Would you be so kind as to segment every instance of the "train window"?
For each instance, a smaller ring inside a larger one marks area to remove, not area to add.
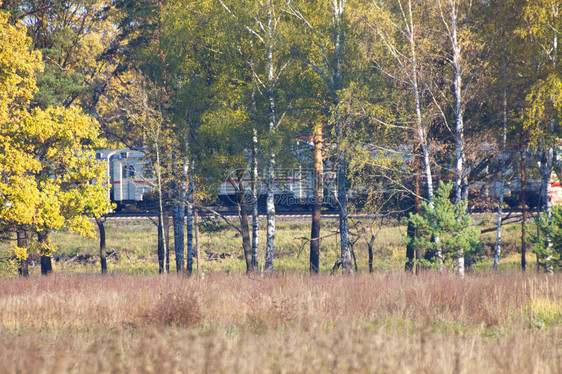
[[[124,178],[131,178],[135,176],[135,170],[133,165],[123,165],[122,170],[123,179]]]
[[[144,178],[149,179],[150,179],[154,178],[154,174],[152,168],[148,165],[150,164],[145,164],[144,168],[143,169],[144,174]]]

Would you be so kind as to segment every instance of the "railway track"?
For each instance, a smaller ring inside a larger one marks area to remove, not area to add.
[[[105,216],[109,220],[130,220],[153,219],[157,219],[159,213],[145,212],[139,213],[110,213]],[[277,213],[275,217],[282,218],[307,218],[311,216],[311,212],[293,213],[295,212],[288,213],[285,212],[281,213]],[[238,213],[232,212],[221,212],[221,215],[229,219],[233,219],[238,217]],[[361,219],[374,218],[374,215],[350,215],[351,218]],[[331,213],[329,214],[324,214],[321,216],[325,219],[336,219],[340,215]],[[200,213],[200,217],[205,218],[213,218],[215,215],[208,213]],[[265,218],[267,214],[259,214],[260,218]]]
[[[140,220],[157,219],[159,213],[147,212],[130,212],[126,213],[111,213],[106,215],[107,220]],[[283,220],[311,219],[311,212],[280,212],[276,213],[276,217]],[[503,216],[506,224],[507,223],[521,222],[521,211],[514,211],[508,212],[504,212]],[[351,214],[348,216],[352,219],[357,219],[361,220],[366,219],[376,219],[378,216],[374,214],[360,214]],[[497,213],[487,213],[475,212],[471,214],[476,223],[484,216],[494,217],[494,221]],[[220,212],[222,216],[228,219],[235,219],[238,217],[238,213],[234,212]],[[322,218],[331,220],[340,218],[338,214],[330,212],[322,215]],[[200,217],[204,219],[211,219],[216,216],[210,213],[200,213]],[[260,219],[265,219],[266,214],[260,214]],[[529,219],[532,219],[532,215],[528,214]]]

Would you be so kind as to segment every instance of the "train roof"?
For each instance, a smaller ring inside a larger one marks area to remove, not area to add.
[[[114,159],[139,158],[143,158],[148,148],[137,148],[133,149],[123,148],[121,149],[105,149],[97,150],[96,153],[97,158],[100,159],[108,160],[110,157]]]

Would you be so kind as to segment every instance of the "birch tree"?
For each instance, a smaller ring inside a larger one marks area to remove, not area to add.
[[[250,89],[254,84],[247,65],[241,57],[238,47],[244,52],[248,52],[247,31],[237,27],[237,18],[227,11],[229,4],[213,1],[200,0],[187,3],[180,1],[170,1],[165,5],[162,45],[166,52],[167,72],[174,79],[169,79],[167,87],[172,99],[170,108],[174,133],[181,139],[181,144],[189,146],[189,150],[182,152],[183,162],[190,164],[187,193],[187,272],[190,273],[193,265],[194,209],[200,209],[194,201],[195,176],[201,178],[211,190],[219,181],[234,182],[233,188],[237,190],[234,200],[240,210],[240,230],[242,238],[242,244],[248,272],[253,270],[248,218],[249,203],[244,178],[240,179],[239,171],[245,171],[248,165],[244,157],[246,150],[251,150],[252,130]],[[245,15],[243,8],[233,7]]]
[[[161,46],[166,57],[167,91],[170,96],[169,113],[173,135],[176,140],[177,165],[183,169],[178,175],[177,182],[174,225],[177,264],[180,265],[179,256],[183,259],[184,248],[184,219],[187,227],[187,242],[186,273],[191,275],[193,268],[194,210],[195,190],[194,177],[199,169],[197,165],[202,162],[202,147],[198,147],[198,132],[204,122],[202,118],[207,110],[212,111],[216,101],[217,88],[214,84],[218,81],[217,76],[221,75],[220,65],[223,61],[219,56],[224,55],[224,35],[218,25],[220,23],[218,13],[222,8],[218,2],[205,0],[187,2],[181,1],[167,1],[162,10],[162,31]]]
[[[512,1],[490,1],[484,12],[485,22],[482,32],[491,40],[488,58],[489,62],[485,68],[493,78],[490,83],[493,87],[489,100],[494,111],[491,115],[495,122],[500,124],[497,134],[498,142],[499,185],[497,189],[499,192],[496,227],[496,243],[492,268],[496,271],[501,257],[502,241],[502,221],[506,179],[510,177],[509,172],[510,163],[515,164],[515,158],[510,156],[520,153],[524,165],[526,132],[516,119],[521,115],[519,108],[523,107],[525,87],[528,81],[523,72],[516,62],[524,56],[525,41],[517,31],[521,26],[523,13],[522,1],[518,0]],[[521,178],[521,192],[523,218],[522,229],[526,227],[526,209],[524,191],[524,178]],[[515,140],[508,143],[508,136]]]
[[[463,86],[462,82],[463,76],[462,55],[461,42],[459,38],[459,29],[461,20],[459,15],[461,2],[460,0],[438,0],[440,14],[451,49],[451,55],[449,61],[453,71],[454,97],[454,105],[453,109],[454,113],[455,125],[454,137],[455,141],[455,200],[457,204],[462,200],[467,200],[466,192],[463,193],[463,181],[465,177],[464,164],[464,129],[463,106]],[[459,276],[464,274],[464,256],[459,257]]]
[[[468,181],[465,163],[466,158],[465,149],[465,130],[464,115],[465,97],[463,80],[467,74],[466,69],[466,62],[463,61],[463,37],[468,37],[469,33],[467,25],[470,21],[472,6],[472,0],[437,0],[439,16],[442,22],[443,30],[450,48],[450,52],[446,53],[446,59],[450,66],[452,71],[453,91],[453,102],[451,106],[454,118],[454,147],[455,151],[454,164],[454,189],[455,203],[459,204],[468,200]],[[464,277],[465,267],[465,259],[464,252],[461,247],[458,253],[458,274],[461,278]]]
[[[412,150],[410,154],[413,158],[414,188],[408,192],[414,196],[414,210],[421,214],[420,203],[424,198],[432,207],[434,191],[431,158],[429,148],[429,126],[434,120],[436,110],[431,95],[432,91],[435,48],[432,42],[432,20],[430,9],[425,2],[413,2],[409,0],[369,1],[357,15],[357,27],[364,28],[370,37],[361,42],[369,46],[362,49],[373,66],[376,73],[392,82],[392,90],[395,94],[396,99],[390,99],[397,103],[397,119],[389,118],[390,126],[403,129],[404,142],[411,143]],[[413,260],[415,255],[413,246],[409,245],[407,249],[408,262],[406,266],[406,270],[414,270]],[[420,173],[425,181],[425,195],[420,192]],[[403,176],[399,176],[396,184],[398,188],[404,188]],[[437,246],[436,259],[442,264],[441,248]],[[409,224],[408,235],[419,235]],[[385,91],[384,86],[379,86],[378,90]],[[417,247],[418,258],[422,248]],[[402,94],[396,92],[402,90]]]
[[[381,45],[380,49],[386,50],[385,54],[380,56],[374,55],[368,57],[375,65],[377,70],[383,75],[396,82],[398,87],[403,87],[409,92],[411,105],[407,105],[412,112],[403,122],[407,123],[411,115],[414,119],[413,132],[418,136],[416,140],[422,152],[423,172],[426,183],[426,198],[429,204],[433,204],[433,183],[428,140],[428,131],[427,120],[426,107],[432,104],[424,101],[424,93],[431,84],[430,78],[421,76],[420,71],[425,71],[429,76],[430,67],[419,66],[427,63],[427,57],[436,51],[428,50],[429,44],[427,35],[424,35],[422,30],[427,29],[427,25],[419,25],[423,18],[428,18],[427,7],[423,2],[413,2],[409,0],[394,0],[385,2],[375,1],[370,2],[369,6],[357,20],[362,23],[372,32],[376,43]],[[426,50],[419,51],[419,43],[425,46]],[[394,63],[391,65],[382,59],[389,58]],[[420,58],[420,53],[425,55]]]
[[[243,41],[235,46],[248,71],[255,89],[252,87],[252,100],[256,113],[260,117],[259,113],[265,113],[264,120],[267,126],[259,126],[266,130],[267,137],[266,193],[267,233],[264,270],[273,271],[273,256],[275,245],[275,170],[277,163],[278,136],[279,128],[285,116],[286,109],[279,109],[279,102],[284,103],[286,107],[291,105],[282,95],[282,91],[279,86],[290,62],[290,56],[286,48],[284,37],[286,27],[280,7],[281,1],[268,0],[243,4],[236,7],[220,0],[228,16],[232,17],[234,23]],[[257,91],[265,99],[258,101],[254,95]]]
[[[342,269],[344,273],[352,273],[352,265],[349,234],[347,198],[347,187],[348,181],[347,172],[349,160],[342,146],[344,139],[343,124],[339,107],[340,101],[340,92],[344,87],[345,78],[344,67],[346,62],[347,28],[346,0],[332,0],[327,3],[310,5],[305,2],[300,2],[287,1],[287,11],[298,23],[307,45],[306,49],[297,46],[293,47],[293,53],[298,56],[314,71],[324,84],[331,97],[332,119],[334,126],[334,133],[337,146],[336,160],[337,202],[339,210],[339,225]]]

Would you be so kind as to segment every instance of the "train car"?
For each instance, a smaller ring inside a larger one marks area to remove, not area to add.
[[[111,187],[109,191],[109,196],[112,201],[118,204],[128,204],[143,201],[146,195],[151,191],[155,184],[155,179],[151,172],[152,168],[150,163],[145,158],[145,149],[104,149],[96,151],[96,158],[107,162],[107,182]]]
[[[146,149],[104,149],[96,151],[96,158],[107,163],[107,182],[111,187],[108,193],[110,199],[121,207],[128,205],[139,205],[149,199],[156,185],[156,181],[149,158],[145,157]],[[311,207],[313,202],[313,196],[314,170],[298,166],[293,168],[276,168],[274,180],[275,204],[280,210],[307,209]],[[227,177],[219,186],[218,200],[221,205],[228,205],[232,206],[236,204],[235,190]],[[336,194],[335,181],[335,173],[331,171],[324,171],[324,199],[326,205],[334,204]],[[267,190],[263,171],[258,178],[258,203],[264,209]],[[247,201],[251,202],[251,180],[249,171],[246,171],[243,176]],[[237,173],[231,173],[230,177],[238,185]]]
[[[136,149],[104,149],[96,151],[96,158],[107,163],[107,182],[111,187],[108,193],[110,199],[120,207],[127,205],[146,205],[156,185],[156,180],[150,159],[145,157],[147,149],[140,148]],[[274,183],[275,205],[280,210],[307,210],[311,208],[314,202],[314,187],[315,174],[314,170],[301,165],[291,168],[279,167],[275,169]],[[324,186],[323,197],[323,203],[326,207],[335,209],[337,205],[337,193],[335,172],[331,170],[324,170],[323,175]],[[236,204],[235,189],[227,177],[220,185],[218,193],[218,200],[221,205],[228,205],[232,206]],[[505,202],[514,208],[519,205],[520,199],[519,195],[520,187],[518,180],[514,179],[504,186]],[[540,199],[540,180],[531,178],[526,182],[527,204],[531,207],[537,206]],[[258,204],[264,209],[267,195],[265,173],[265,169],[259,176],[257,191]],[[558,178],[554,177],[551,181],[551,200],[553,204],[562,204],[562,188]],[[251,180],[249,170],[243,174],[246,197],[246,201],[251,202],[253,196],[251,188]],[[498,196],[500,187],[499,182],[491,182],[488,187],[488,193],[492,196]],[[360,192],[351,190],[348,193],[348,199],[353,199]],[[231,173],[230,177],[238,186],[237,173]]]
[[[558,205],[562,204],[562,186],[560,182],[554,173],[553,172],[553,177],[551,180],[551,195],[550,193],[551,203],[554,205]]]
[[[274,170],[274,202],[278,210],[306,210],[311,208],[314,202],[314,188],[315,173],[313,169],[305,168],[301,166],[291,168],[285,168],[279,167]],[[233,173],[220,184],[218,198],[222,205],[236,205],[236,191],[232,181],[238,189],[240,185],[237,173]],[[324,205],[329,206],[335,205],[335,197],[337,193],[335,186],[335,172],[329,171],[323,172],[324,190]],[[256,188],[258,203],[262,211],[265,209],[265,202],[267,195],[267,179],[264,178],[265,171],[259,174]],[[251,203],[254,198],[252,190],[251,177],[249,170],[246,170],[242,176],[244,184],[246,201]]]

